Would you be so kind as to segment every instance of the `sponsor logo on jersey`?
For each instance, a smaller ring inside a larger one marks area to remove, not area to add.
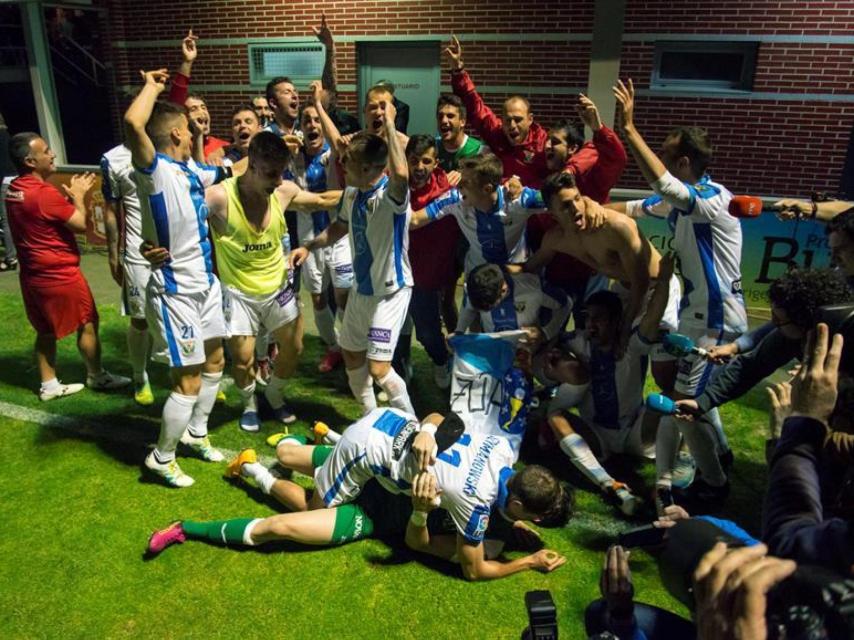
[[[352,264],[347,264],[345,265],[337,265],[334,269],[337,274],[353,274],[353,269]]]
[[[258,251],[263,251],[271,249],[273,247],[273,243],[271,241],[267,241],[267,242],[259,244],[245,244],[244,246],[243,253]]]
[[[413,421],[407,422],[407,423],[394,438],[392,444],[392,455],[394,460],[398,461],[403,455],[410,438],[416,430],[418,425]]]
[[[276,296],[276,300],[280,307],[284,307],[285,306],[294,299],[294,290],[289,286],[284,289]]]
[[[368,333],[368,337],[371,342],[391,343],[392,331],[389,329],[379,328],[375,327],[370,327]]]
[[[479,516],[477,525],[473,533],[472,537],[478,539],[482,538],[484,536],[489,524],[489,514],[483,514]]]
[[[743,293],[742,284],[742,280],[738,279],[733,282],[732,287],[732,294],[738,295]]]
[[[25,198],[23,191],[14,190],[8,190],[5,199],[8,201],[18,201],[23,202]]]

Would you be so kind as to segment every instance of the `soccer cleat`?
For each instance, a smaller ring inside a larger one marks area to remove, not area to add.
[[[153,404],[155,399],[150,385],[148,381],[140,385],[135,385],[134,396],[134,401],[141,406],[148,406]]]
[[[666,486],[657,486],[655,490],[655,500],[656,510],[659,517],[664,517],[666,508],[675,504],[672,494],[671,488]]]
[[[226,402],[226,395],[224,390],[223,390],[221,386],[217,391],[215,402],[221,404]]]
[[[729,494],[730,486],[728,479],[722,486],[716,486],[710,485],[701,478],[696,478],[690,486],[683,490],[673,492],[678,503],[688,505],[688,512],[713,510],[721,506]]]
[[[146,468],[155,474],[161,477],[171,486],[178,488],[185,488],[194,484],[194,479],[183,472],[175,459],[163,464],[156,461],[153,450],[146,458],[144,463]]]
[[[47,401],[77,393],[84,389],[84,385],[79,383],[65,384],[60,383],[58,387],[48,390],[40,389],[39,394],[40,401]]]
[[[152,556],[158,554],[168,547],[174,544],[180,544],[186,541],[186,535],[182,527],[182,523],[179,521],[173,523],[166,528],[158,531],[153,532],[148,541],[146,552]]]
[[[305,436],[297,434],[281,433],[270,435],[266,440],[267,444],[273,447],[277,447],[281,445],[286,446],[284,445],[300,446],[308,444],[308,438]]]
[[[128,386],[132,382],[131,378],[126,377],[113,374],[103,370],[98,375],[87,375],[86,387],[98,391],[104,391],[122,388]]]
[[[629,516],[633,516],[636,512],[640,505],[640,501],[630,490],[628,486],[623,483],[615,481],[612,485],[605,490],[606,495],[616,504],[624,515]]]
[[[236,478],[241,476],[242,464],[249,464],[257,462],[257,455],[254,449],[249,448],[241,451],[234,459],[229,462],[225,475],[225,477]]]
[[[672,486],[678,489],[683,489],[688,487],[694,480],[696,472],[696,466],[694,458],[686,451],[680,451],[677,458],[673,471],[672,478]]]
[[[193,437],[188,431],[185,431],[180,440],[180,442],[191,449],[199,455],[203,460],[211,462],[220,462],[224,460],[223,454],[217,449],[212,446],[208,435],[200,438]]]
[[[239,426],[241,430],[248,432],[258,432],[260,429],[260,420],[257,411],[246,410],[241,415],[239,419]]]
[[[322,373],[328,373],[332,371],[343,363],[343,357],[340,350],[331,348],[329,348],[318,365],[318,371]]]
[[[313,429],[315,440],[315,444],[330,444],[334,445],[341,437],[341,435],[330,429],[328,425],[319,421],[314,424]]]
[[[433,374],[434,382],[439,389],[446,390],[450,388],[451,382],[451,375],[448,363],[441,365],[434,365]]]

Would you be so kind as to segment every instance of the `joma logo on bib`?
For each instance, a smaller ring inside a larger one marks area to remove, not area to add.
[[[244,246],[243,253],[246,253],[256,251],[262,251],[270,249],[273,246],[271,241],[261,244],[245,244]]]

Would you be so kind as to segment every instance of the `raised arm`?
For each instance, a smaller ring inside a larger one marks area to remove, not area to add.
[[[182,41],[182,62],[178,71],[172,79],[170,84],[169,101],[182,107],[184,106],[189,92],[189,82],[193,63],[197,56],[197,37],[193,35],[191,28],[186,36]]]
[[[325,13],[322,13],[320,28],[312,27],[314,34],[325,47],[325,61],[322,73],[322,84],[326,91],[333,92],[337,91],[337,63],[334,39],[332,33],[327,24]]]
[[[150,167],[154,160],[156,152],[154,145],[144,129],[150,117],[157,98],[164,89],[165,84],[169,77],[166,68],[148,72],[141,72],[145,81],[143,88],[131,104],[124,116],[126,144],[131,151],[133,166],[142,169]]]
[[[389,178],[388,191],[390,196],[395,202],[402,203],[407,199],[409,188],[409,178],[408,165],[403,146],[395,128],[396,107],[390,102],[385,105],[384,112],[384,124],[389,152]]]
[[[345,146],[342,142],[342,137],[338,129],[326,111],[323,107],[321,99],[323,88],[323,84],[319,81],[312,81],[309,88],[311,102],[316,109],[320,120],[324,135],[336,156],[340,159]]]
[[[451,45],[444,50],[450,60],[452,91],[463,100],[467,113],[467,123],[494,149],[501,141],[503,134],[501,119],[484,103],[477,91],[473,82],[464,68],[462,57],[462,49],[458,39],[454,34]]]

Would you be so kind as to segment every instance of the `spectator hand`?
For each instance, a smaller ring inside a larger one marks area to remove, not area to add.
[[[719,542],[702,558],[694,573],[695,616],[699,640],[765,640],[767,636],[767,626],[765,617],[767,604],[766,595],[771,588],[794,572],[796,564],[792,561],[767,556],[767,547],[761,544],[728,551],[725,544]]]
[[[444,50],[450,59],[451,61],[451,67],[452,71],[457,71],[463,68],[462,52],[460,43],[458,39],[455,35],[452,35],[452,40],[451,45]]]
[[[95,174],[90,172],[83,174],[75,174],[70,180],[70,185],[61,185],[68,196],[77,203],[82,203],[86,195],[93,186],[95,182]]]
[[[715,364],[721,365],[727,362],[739,352],[738,346],[736,342],[731,342],[733,343],[709,347],[707,350],[707,359],[711,362]]]
[[[603,125],[598,109],[593,101],[582,92],[579,96],[579,103],[577,107],[577,113],[586,126],[594,132],[598,131]]]
[[[627,80],[628,84],[626,85],[618,78],[617,83],[613,88],[613,91],[618,103],[620,104],[622,113],[621,120],[621,125],[624,131],[634,127],[633,116],[635,93],[633,83],[631,79]]]
[[[812,213],[812,203],[794,199],[784,199],[774,203],[773,208],[777,210],[777,216],[779,220],[784,220],[800,219],[806,217],[810,217]]]
[[[677,409],[676,418],[687,421],[692,421],[701,414],[698,403],[693,399],[684,399],[680,400],[676,400],[675,402]]]
[[[186,37],[182,41],[182,53],[184,62],[192,64],[195,60],[198,54],[197,47],[198,36],[193,35],[192,29],[190,29]]]
[[[633,613],[633,600],[634,592],[629,564],[630,552],[619,545],[614,545],[607,550],[600,577],[600,593],[606,602],[608,614],[615,619],[624,620],[631,617]]]
[[[678,521],[688,519],[690,518],[690,514],[682,507],[677,505],[670,505],[664,509],[664,515],[657,520],[653,522],[653,526],[657,528],[661,528],[665,529],[673,527]]]
[[[800,415],[814,418],[827,424],[836,402],[837,392],[838,369],[843,346],[843,335],[835,334],[829,347],[829,328],[827,324],[820,323],[808,334],[802,367],[793,380],[791,394],[792,415]]]
[[[312,27],[312,31],[319,41],[325,45],[328,49],[334,47],[334,41],[332,33],[327,24],[325,13],[322,13],[321,20],[321,24],[319,28],[316,27]]]
[[[766,388],[770,398],[771,405],[771,409],[769,413],[770,421],[769,426],[771,439],[776,439],[780,437],[783,423],[787,417],[791,414],[792,408],[791,399],[792,385],[788,382],[782,382],[770,386]]]

